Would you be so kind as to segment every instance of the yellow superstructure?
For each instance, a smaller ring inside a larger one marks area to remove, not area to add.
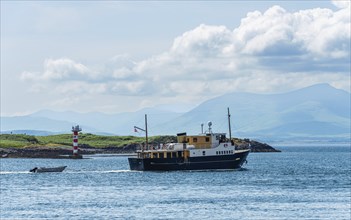
[[[203,135],[199,135],[191,136],[183,135],[181,136],[177,136],[177,139],[178,143],[186,143],[190,145],[194,145],[196,149],[197,148],[211,148],[212,140],[212,136]]]

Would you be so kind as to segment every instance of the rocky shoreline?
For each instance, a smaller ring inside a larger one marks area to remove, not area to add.
[[[69,155],[72,155],[72,148],[69,146],[57,147],[33,146],[35,147],[17,148],[0,148],[0,152],[1,158],[40,158],[63,159],[67,159]],[[86,145],[79,145],[79,152],[81,155],[104,154],[129,154],[134,153],[137,149],[141,149],[139,144],[131,144],[120,147],[116,147],[96,148]],[[244,141],[236,142],[235,141],[236,149],[251,149],[251,152],[281,152],[267,144],[255,141],[244,139]]]

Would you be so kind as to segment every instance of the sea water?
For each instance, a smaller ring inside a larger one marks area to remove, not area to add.
[[[350,147],[326,147],[276,147],[284,151],[280,153],[251,153],[244,169],[233,171],[187,171],[165,172],[142,172],[129,170],[127,156],[91,156],[81,160],[57,159],[1,159],[0,184],[0,219],[351,219],[351,156]],[[30,168],[42,166],[52,167],[67,165],[67,169],[60,173],[29,173]]]

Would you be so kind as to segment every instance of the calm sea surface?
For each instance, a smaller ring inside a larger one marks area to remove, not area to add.
[[[93,156],[83,160],[49,159],[0,159],[0,219],[187,219],[351,219],[351,156],[350,147],[278,147],[283,153],[250,153],[245,169],[238,171],[176,172],[139,172],[129,171],[127,157],[105,157]],[[68,166],[63,173],[28,173],[31,168],[38,166],[62,166]]]

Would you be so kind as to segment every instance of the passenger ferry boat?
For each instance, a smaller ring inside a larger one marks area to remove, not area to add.
[[[230,119],[229,108],[228,110],[229,134],[229,139],[227,138],[225,133],[213,133],[211,128],[212,123],[208,122],[209,127],[207,132],[203,132],[198,135],[188,135],[185,133],[181,133],[177,134],[177,143],[173,143],[167,144],[156,149],[148,149],[147,132],[147,117],[145,114],[145,130],[141,129],[146,132],[146,149],[137,150],[137,156],[128,158],[130,167],[131,170],[146,171],[163,171],[186,170],[206,170],[229,169],[235,169],[239,168],[244,164],[251,149],[241,150],[235,150],[235,146],[231,138]]]

